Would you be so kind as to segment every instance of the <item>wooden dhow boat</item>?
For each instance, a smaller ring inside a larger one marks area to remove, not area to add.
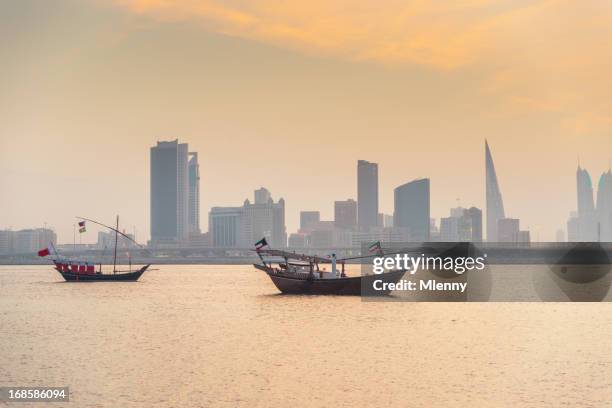
[[[253,264],[255,268],[265,272],[270,278],[279,291],[286,294],[375,296],[388,295],[391,290],[374,290],[374,281],[382,281],[379,283],[396,283],[405,275],[406,270],[395,270],[379,274],[350,277],[345,274],[345,265],[348,260],[371,257],[369,256],[336,259],[335,254],[325,257],[306,255],[287,251],[264,248],[268,246],[265,238],[256,243],[256,251],[262,263]],[[331,271],[325,271],[321,264],[331,264]]]
[[[119,234],[124,239],[129,241],[140,247],[140,245],[132,238],[119,230],[119,218],[117,215],[117,223],[115,228],[90,219],[78,217],[80,232],[85,232],[85,221],[94,223],[109,229],[115,233],[113,257],[113,267],[112,272],[103,272],[102,263],[97,263],[67,258],[60,255],[52,243],[46,248],[39,251],[38,255],[43,257],[47,256],[51,256],[56,269],[67,282],[129,282],[137,281],[141,276],[152,264],[148,264],[132,269],[131,259],[127,270],[122,270],[118,269],[117,258],[117,247]]]

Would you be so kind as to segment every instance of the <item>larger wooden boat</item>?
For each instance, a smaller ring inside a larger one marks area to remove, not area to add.
[[[281,293],[292,294],[374,296],[388,295],[391,290],[374,290],[374,281],[380,281],[377,287],[382,287],[381,283],[396,283],[405,275],[406,270],[395,270],[380,274],[350,277],[345,274],[345,264],[347,259],[336,259],[335,254],[328,257],[323,257],[300,254],[279,250],[258,248],[256,251],[262,263],[254,264],[254,267],[266,273]],[[331,270],[327,271],[320,265],[331,264]]]

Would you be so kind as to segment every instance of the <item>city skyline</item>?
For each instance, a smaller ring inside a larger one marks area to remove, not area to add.
[[[185,184],[182,199],[178,201],[185,207],[184,211],[175,213],[179,219],[184,219],[183,232],[178,232],[182,240],[188,239],[190,233],[196,233],[196,225],[199,225],[199,215],[202,210],[199,206],[199,172],[198,153],[190,151],[187,143],[179,143],[179,138],[172,141],[158,141],[156,146],[151,147],[151,157],[150,161],[151,173],[149,181],[153,187],[154,159],[154,152],[161,149],[167,150],[173,146],[174,154],[177,158],[175,164],[179,167],[185,167],[182,171],[177,168],[177,174],[184,174],[180,178],[180,184]],[[570,214],[584,212],[585,199],[588,194],[601,196],[601,189],[593,189],[589,173],[578,165],[576,176],[576,207],[570,210]],[[496,172],[488,142],[485,138],[485,182],[482,189],[491,194],[492,199],[501,199]],[[376,191],[377,195],[374,199],[365,197],[370,202],[378,202],[380,194],[378,190],[378,163],[371,162],[364,160],[357,160],[357,182],[355,196],[358,196],[359,182],[359,177],[365,170],[368,183],[372,185],[367,187],[369,190]],[[300,231],[304,216],[316,213],[318,222],[330,220],[335,221],[338,203],[353,202],[355,206],[355,227],[359,228],[357,212],[358,200],[349,198],[345,201],[332,200],[333,209],[331,213],[331,218],[321,217],[321,210],[300,210],[298,216],[299,220],[295,229],[286,228],[287,234]],[[261,188],[254,190],[254,204],[262,204],[271,198],[270,192],[262,186]],[[418,182],[427,181],[427,192],[429,196],[429,178],[415,179],[394,188],[394,207],[397,207],[397,191]],[[610,189],[609,176],[610,170],[602,173],[599,184],[604,186],[606,192]],[[431,219],[436,221],[436,227],[440,229],[442,222],[445,218],[443,214],[438,217],[431,216]],[[83,240],[80,234],[78,243],[91,244],[97,242],[92,238]],[[205,213],[216,208],[229,209],[243,207],[226,207],[217,205],[204,210]],[[503,211],[502,217],[497,220],[512,224],[513,219],[504,217]],[[211,231],[208,222],[205,228],[198,229],[198,233]],[[383,212],[379,212],[376,225],[380,226],[379,216],[388,216]],[[42,228],[40,226],[33,226],[29,225],[20,229]],[[150,236],[145,240],[141,238],[140,242],[145,243],[154,237]],[[485,204],[482,208],[487,208],[487,194],[485,194]],[[572,227],[568,224],[566,234],[569,234]],[[59,240],[64,244],[73,242],[68,240]],[[248,194],[245,194],[245,204],[249,201]],[[154,194],[152,192],[150,202],[152,206]],[[432,208],[428,197],[428,209]],[[56,232],[55,226],[47,226]],[[73,225],[71,237],[74,237],[74,225]],[[607,201],[609,193],[603,196]],[[398,210],[394,209],[389,213],[393,214]],[[123,230],[130,231],[124,225]],[[450,205],[451,214],[454,209]],[[484,214],[490,214],[485,209]],[[401,228],[406,226],[394,225]],[[503,208],[503,200],[500,204]],[[556,235],[559,230],[555,230]],[[585,240],[584,236],[580,240]]]
[[[578,8],[561,2],[495,5],[491,4],[443,2],[436,8],[400,3],[369,22],[368,7],[345,10],[333,1],[325,9],[332,23],[344,14],[343,24],[330,26],[284,9],[273,18],[259,6],[244,13],[257,16],[257,27],[286,27],[269,37],[262,32],[222,24],[187,5],[178,12],[178,1],[165,11],[152,1],[138,7],[129,2],[39,2],[25,1],[0,3],[1,30],[10,47],[0,47],[3,63],[0,91],[0,185],[3,192],[0,228],[30,228],[47,224],[55,227],[62,242],[71,242],[75,214],[111,222],[118,212],[125,227],[144,242],[149,236],[148,147],[158,140],[182,139],[199,153],[202,212],[216,205],[236,205],[262,184],[286,200],[287,231],[296,231],[301,209],[319,209],[323,220],[333,220],[334,200],[356,198],[355,160],[364,159],[379,164],[379,212],[393,213],[393,188],[410,180],[425,177],[431,179],[431,216],[440,219],[455,205],[484,207],[482,141],[486,137],[494,148],[496,171],[503,189],[505,207],[541,240],[552,240],[575,208],[575,164],[580,160],[594,175],[607,171],[612,153],[609,63],[610,51],[599,39],[608,37],[611,6],[588,1]],[[326,43],[325,29],[336,26],[340,43]],[[380,46],[384,38],[397,38],[400,42],[386,51]],[[441,26],[422,24],[432,16],[439,16]],[[303,26],[316,37],[291,37],[288,33],[304,34]],[[201,230],[207,231],[207,218],[201,215]],[[96,239],[87,233],[82,242]],[[312,12],[318,5],[303,6]]]

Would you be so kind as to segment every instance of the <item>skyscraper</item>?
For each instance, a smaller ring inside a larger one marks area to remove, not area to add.
[[[486,181],[486,208],[487,212],[486,216],[487,222],[487,242],[498,242],[498,223],[500,219],[504,219],[505,217],[503,202],[490,149],[487,141],[485,140]]]
[[[593,196],[593,187],[588,171],[578,166],[576,175],[577,185],[577,211],[572,213],[567,224],[569,242],[581,242],[612,241],[612,172],[609,170],[603,173],[599,179],[597,190],[597,196],[596,205],[594,205]]]
[[[357,166],[357,212],[358,226],[364,230],[377,226],[378,222],[378,164],[369,162],[364,160],[359,160]]]
[[[591,178],[587,170],[578,166],[576,173],[577,199],[577,212],[575,222],[573,226],[576,229],[573,231],[572,238],[578,241],[596,241],[598,237],[598,218],[594,208],[593,189]]]
[[[150,181],[151,185],[150,194],[151,239],[152,243],[163,242],[178,242],[187,238],[189,230],[188,216],[189,200],[188,153],[188,145],[184,143],[178,143],[178,139],[173,141],[167,141],[158,142],[150,151]]]
[[[430,183],[429,179],[418,179],[395,188],[394,193],[394,214],[393,219],[394,227],[407,228],[411,238],[410,240],[424,242],[430,240]]]
[[[584,215],[591,214],[594,209],[593,192],[593,188],[591,178],[587,170],[582,168],[578,166],[576,174],[577,186],[577,201],[578,215]]]
[[[334,223],[337,228],[350,229],[354,229],[357,225],[357,203],[354,199],[350,199],[343,201],[334,201]]]
[[[612,241],[612,171],[609,170],[603,173],[600,178],[598,183],[596,208],[598,224],[597,233],[597,239],[601,241]]]
[[[188,209],[188,216],[189,234],[200,234],[200,220],[199,197],[199,186],[200,182],[199,169],[198,156],[196,152],[190,152],[189,154],[190,158],[188,164],[188,182],[189,186]]]

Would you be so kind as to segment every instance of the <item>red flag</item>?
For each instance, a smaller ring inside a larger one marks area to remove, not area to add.
[[[38,256],[43,257],[44,257],[50,254],[50,252],[48,248],[45,248],[39,251],[38,252]]]

